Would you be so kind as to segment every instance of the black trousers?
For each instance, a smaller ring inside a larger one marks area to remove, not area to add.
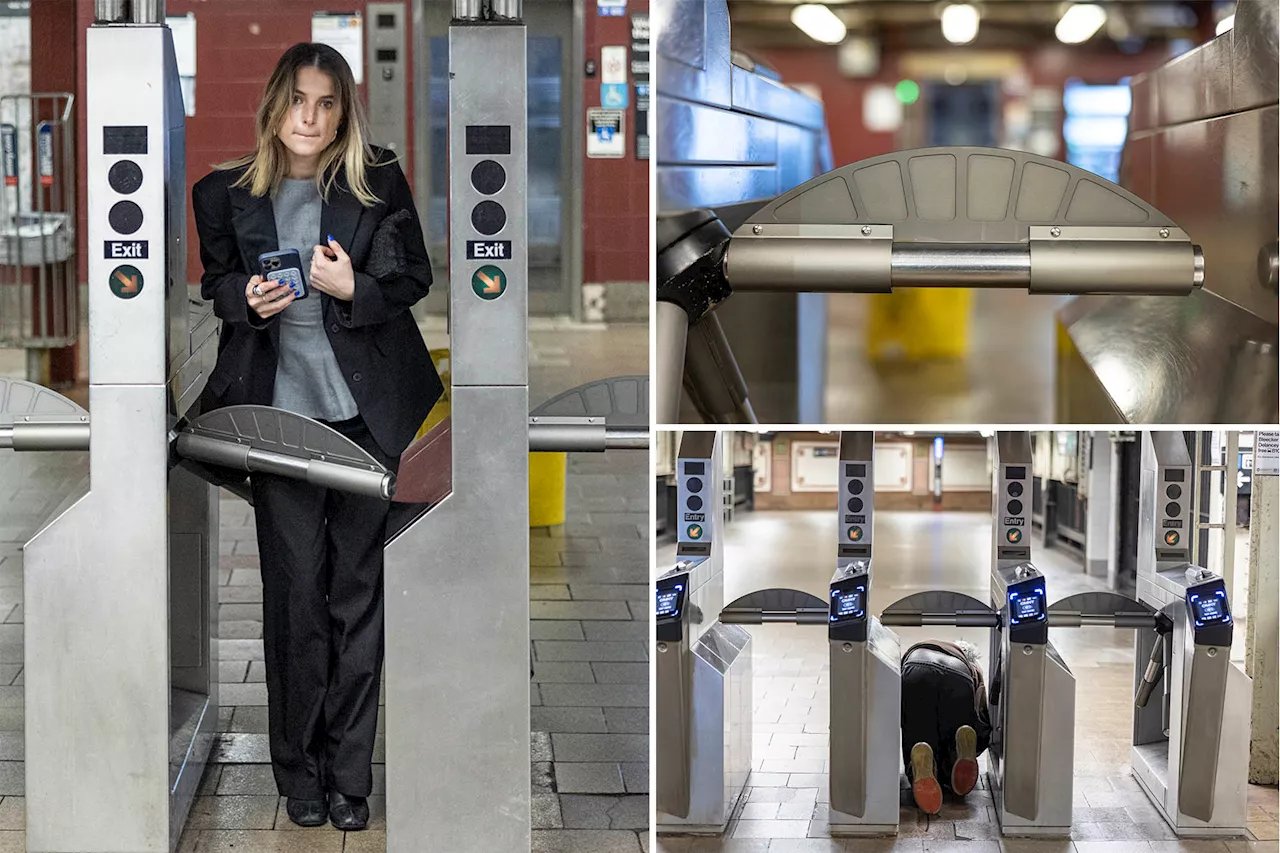
[[[946,643],[922,643],[910,648],[903,657],[901,668],[901,744],[907,776],[912,778],[911,750],[916,743],[928,743],[933,751],[941,783],[949,786],[952,768],[956,760],[955,735],[958,728],[967,725],[975,729],[979,756],[988,747],[991,733],[985,687],[981,669],[968,663],[958,649]]]
[[[281,795],[314,800],[333,790],[349,796],[368,796],[372,787],[372,759],[377,718],[384,635],[383,555],[388,504],[376,499],[352,495],[277,476],[253,474],[252,482],[263,585],[264,639],[270,749],[274,775]],[[374,441],[360,417],[329,425],[350,438],[394,472],[399,460],[387,456]]]

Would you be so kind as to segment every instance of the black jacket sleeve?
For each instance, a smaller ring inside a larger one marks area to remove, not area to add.
[[[383,171],[387,185],[387,203],[383,218],[377,229],[363,271],[354,271],[355,286],[353,299],[349,302],[335,300],[339,321],[349,327],[371,326],[385,322],[397,314],[406,311],[428,294],[432,279],[431,266],[428,258],[423,235],[408,183],[398,163],[393,161],[373,168]]]
[[[244,270],[232,221],[232,208],[227,188],[231,173],[215,171],[195,184],[192,191],[192,207],[199,240],[202,266],[201,289],[202,298],[212,302],[215,315],[225,322],[260,329],[267,328],[276,318],[264,319],[249,308],[245,291],[251,274]]]

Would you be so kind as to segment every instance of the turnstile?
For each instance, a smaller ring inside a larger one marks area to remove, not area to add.
[[[659,833],[723,834],[743,792],[751,769],[752,693],[750,634],[720,618],[724,598],[723,539],[719,532],[722,491],[721,442],[717,432],[683,432],[677,461],[678,527],[677,565],[655,580],[656,704],[654,715],[656,747],[656,828]]]
[[[1223,579],[1190,563],[1195,532],[1193,495],[1201,485],[1192,481],[1195,472],[1182,433],[1151,432],[1143,434],[1137,590],[1139,600],[1167,619],[1162,631],[1139,633],[1135,645],[1135,709],[1131,760],[1134,776],[1173,831],[1180,836],[1241,835],[1245,833],[1251,714],[1251,679],[1230,659],[1234,625]]]
[[[518,850],[529,847],[528,597],[527,568],[527,456],[529,450],[597,450],[647,447],[647,382],[638,376],[591,383],[558,397],[555,415],[529,417],[525,380],[526,298],[522,265],[512,262],[475,286],[465,237],[510,239],[524,258],[525,66],[520,2],[459,2],[452,34],[454,164],[484,161],[485,175],[503,174],[502,188],[482,200],[455,168],[454,209],[467,202],[474,232],[454,224],[453,418],[468,428],[451,433],[448,420],[404,454],[400,482],[355,444],[319,422],[265,406],[237,406],[202,413],[199,400],[216,359],[217,320],[186,286],[184,116],[172,40],[162,4],[98,0],[88,37],[89,245],[103,247],[89,262],[90,398],[91,415],[57,393],[23,382],[0,382],[0,446],[22,451],[89,450],[89,490],[71,498],[25,548],[26,836],[29,853],[165,853],[175,849],[212,746],[217,718],[217,484],[247,496],[245,475],[257,470],[385,500],[424,501],[434,507],[387,546],[388,850],[420,851],[425,839],[454,851]],[[624,427],[609,423],[609,408],[629,410]],[[432,707],[440,709],[425,730],[418,722]]]
[[[837,513],[837,558],[826,601],[799,590],[772,589],[755,592],[734,601],[721,614],[722,621],[746,624],[773,622],[825,625],[828,631],[830,687],[828,830],[833,835],[896,835],[899,826],[900,774],[901,647],[898,637],[869,613],[873,557],[874,485],[874,433],[842,431],[839,443]]]
[[[763,205],[731,233],[714,211],[698,210],[667,214],[660,221],[661,243],[657,246],[656,371],[658,423],[677,422],[682,385],[688,383],[707,420],[751,421],[745,388],[725,340],[717,341],[714,370],[683,373],[688,334],[734,293],[888,293],[896,286],[1015,287],[1042,294],[1190,295],[1204,284],[1204,259],[1200,249],[1176,223],[1133,194],[1093,174],[1061,162],[1023,152],[977,147],[944,147],[897,152],[849,164],[820,175]]]

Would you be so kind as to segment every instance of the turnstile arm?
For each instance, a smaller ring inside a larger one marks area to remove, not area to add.
[[[316,459],[305,459],[213,437],[183,432],[177,436],[176,449],[179,456],[196,461],[249,472],[268,473],[305,481],[316,485],[389,501],[395,493],[395,477],[391,472],[366,470]]]
[[[1089,613],[1077,611],[1063,611],[1049,610],[1048,623],[1050,628],[1069,627],[1087,627],[1091,626],[1112,627],[1119,629],[1134,629],[1157,628],[1159,614],[1155,613],[1116,612],[1112,613]]]
[[[544,417],[530,417],[529,424],[529,450],[533,452],[602,452],[615,449],[647,449],[649,445],[649,431],[643,427],[608,426],[603,418],[593,417],[581,418]]]
[[[721,611],[719,620],[726,624],[745,624],[786,623],[823,625],[827,624],[829,611],[825,608],[802,608],[791,610],[765,610],[758,608],[727,608]]]
[[[30,451],[85,451],[89,449],[90,425],[87,419],[76,421],[26,422],[0,427],[0,448],[12,448],[15,452]]]
[[[916,611],[886,611],[878,618],[883,626],[904,626],[911,627],[943,625],[961,627],[1000,628],[1001,624],[1000,614],[992,611],[960,611],[949,613],[928,613]]]

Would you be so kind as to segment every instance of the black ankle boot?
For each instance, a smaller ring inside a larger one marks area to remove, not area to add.
[[[327,802],[323,799],[303,799],[287,797],[286,811],[289,818],[293,823],[303,827],[314,827],[322,825],[328,817]]]
[[[348,797],[335,791],[329,794],[329,818],[332,825],[336,828],[346,831],[357,831],[365,829],[369,819],[369,808],[366,797]]]

